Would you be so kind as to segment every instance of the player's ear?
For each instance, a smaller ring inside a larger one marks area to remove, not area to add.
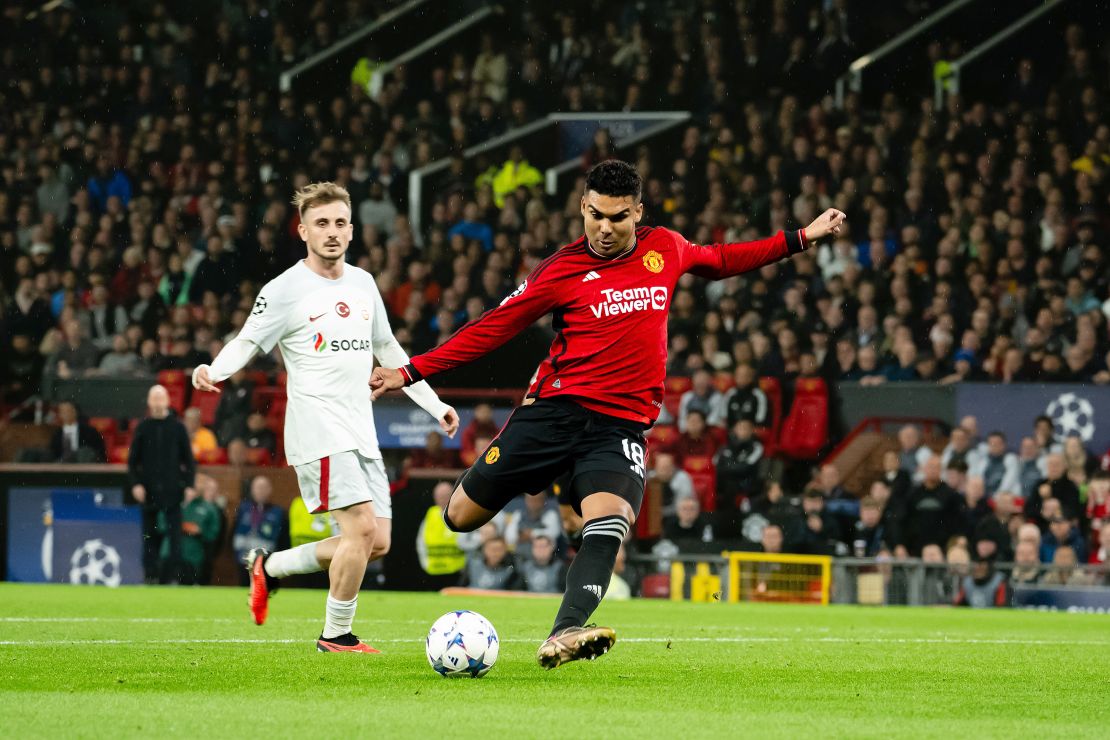
[[[580,212],[583,217],[585,217],[587,204],[586,203],[586,197],[584,193],[580,200]]]
[[[307,228],[303,222],[298,224],[298,233],[301,239],[306,242],[308,241],[308,233]]]
[[[642,220],[644,211],[643,202],[638,200],[633,210],[634,222],[638,224]]]

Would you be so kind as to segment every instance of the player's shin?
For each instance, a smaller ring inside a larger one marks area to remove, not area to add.
[[[576,555],[568,571],[564,596],[552,630],[552,634],[569,627],[583,626],[598,606],[607,590],[613,571],[619,548],[629,529],[629,521],[618,514],[591,519],[583,527],[582,546]]]
[[[265,570],[268,575],[275,578],[283,578],[288,576],[318,572],[324,569],[325,565],[321,563],[318,557],[318,546],[322,543],[312,542],[299,546],[270,554],[265,563]]]

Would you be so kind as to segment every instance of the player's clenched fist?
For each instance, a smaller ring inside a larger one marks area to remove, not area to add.
[[[400,370],[381,367],[377,367],[373,371],[371,378],[369,382],[372,392],[371,396],[372,400],[376,400],[388,391],[404,388],[404,378]]]
[[[830,235],[839,235],[842,225],[846,219],[846,214],[834,208],[829,208],[804,229],[806,240],[810,243]]]

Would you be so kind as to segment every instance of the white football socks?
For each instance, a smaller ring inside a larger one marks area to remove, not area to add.
[[[336,637],[350,633],[357,606],[357,596],[349,601],[342,601],[335,599],[329,594],[326,604],[326,617],[322,637],[327,639]]]
[[[289,549],[272,553],[265,561],[265,572],[273,578],[281,578],[292,575],[312,573],[324,570],[316,558],[317,542],[312,542]]]

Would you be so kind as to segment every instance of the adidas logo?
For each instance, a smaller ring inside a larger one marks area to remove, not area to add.
[[[602,589],[600,585],[584,585],[583,588],[593,594],[600,601],[602,598]]]
[[[601,277],[596,271],[591,271],[583,278],[582,282],[587,282],[598,279]]]

